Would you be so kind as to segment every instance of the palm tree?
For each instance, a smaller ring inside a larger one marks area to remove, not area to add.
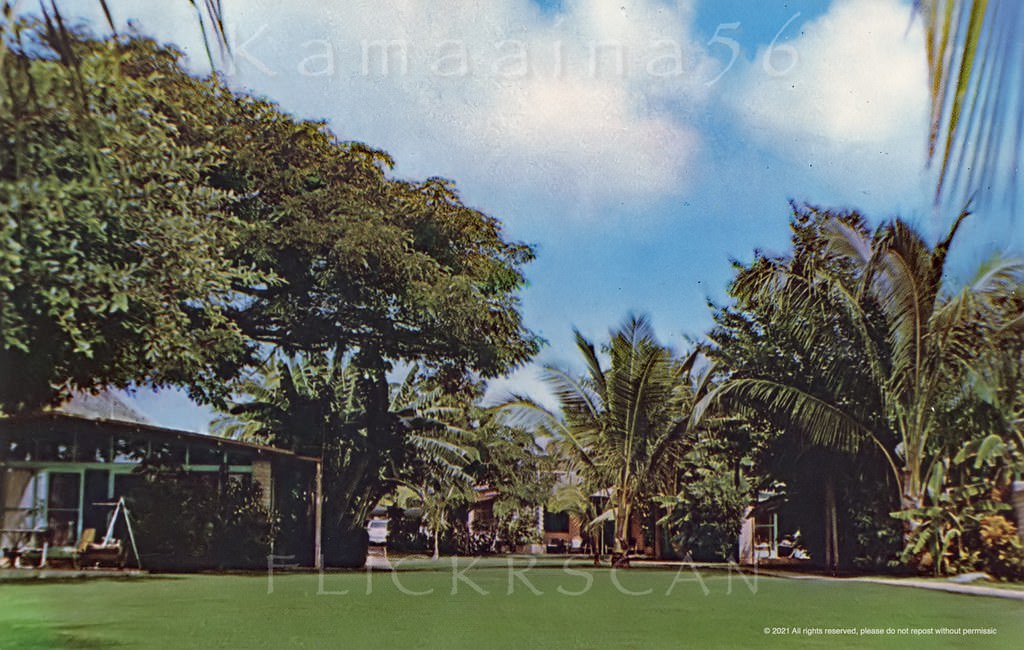
[[[903,511],[921,507],[925,497],[924,479],[935,459],[930,444],[936,431],[938,407],[981,361],[995,336],[1011,322],[1003,307],[1024,279],[1024,265],[1014,260],[996,260],[983,266],[974,281],[955,294],[943,291],[946,256],[966,212],[957,219],[947,236],[932,248],[910,225],[898,219],[882,225],[873,234],[856,221],[818,214],[817,255],[763,259],[738,277],[731,290],[741,303],[773,304],[784,313],[799,351],[817,371],[822,390],[813,391],[789,377],[747,376],[730,378],[710,393],[693,412],[696,423],[712,403],[726,400],[756,406],[785,418],[805,433],[813,443],[835,448],[854,449],[865,443],[874,446],[886,459],[898,489]],[[851,368],[851,358],[862,359],[865,369]],[[844,346],[854,347],[853,354],[840,353]]]
[[[603,516],[615,519],[615,555],[624,560],[629,547],[631,517],[641,498],[660,493],[667,484],[676,462],[689,446],[687,416],[694,392],[688,379],[695,355],[680,363],[657,339],[647,318],[630,317],[613,335],[605,351],[611,363],[604,368],[594,345],[577,331],[576,344],[588,370],[583,377],[575,377],[567,370],[548,366],[543,376],[560,404],[560,414],[552,411],[526,397],[515,397],[498,407],[520,422],[554,438],[571,462],[570,468],[581,476],[585,485],[601,485],[611,489],[610,508]]]

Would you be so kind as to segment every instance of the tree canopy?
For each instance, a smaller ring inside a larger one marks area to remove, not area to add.
[[[877,507],[902,510],[901,518],[911,520],[922,505],[938,498],[943,470],[954,451],[979,432],[977,426],[951,415],[971,405],[976,416],[982,408],[974,394],[981,376],[1016,360],[1006,342],[1020,336],[1014,329],[1020,318],[1019,292],[1024,268],[1018,260],[995,259],[981,266],[975,279],[957,291],[946,284],[945,261],[964,213],[943,239],[931,245],[905,221],[896,218],[872,230],[858,213],[839,213],[798,206],[794,209],[792,254],[774,257],[759,254],[750,265],[740,265],[730,290],[737,305],[719,310],[711,354],[729,372],[696,412],[715,402],[741,412],[746,408],[788,434],[791,450],[816,446],[815,457],[827,450],[859,452],[859,458],[828,462],[827,487],[841,474],[833,469],[842,465],[859,480],[885,481],[894,487]],[[988,409],[995,421],[1013,419],[1010,401],[988,398],[1002,406]],[[875,469],[856,466],[869,459]]]
[[[113,42],[83,42],[73,51],[54,49],[49,32],[39,27],[18,32],[0,74],[0,136],[6,144],[0,150],[0,369],[0,409],[10,411],[35,407],[62,397],[69,387],[88,388],[134,382],[171,383],[207,383],[226,378],[250,350],[224,309],[237,286],[258,281],[248,266],[225,256],[225,251],[239,246],[242,223],[230,214],[231,195],[202,182],[228,155],[213,141],[185,147],[178,142],[177,127],[154,108],[167,100],[147,79],[120,74],[130,50]]]
[[[140,383],[185,385],[199,400],[218,401],[226,395],[226,384],[268,347],[287,351],[359,351],[362,365],[384,371],[392,360],[416,360],[452,378],[469,371],[493,377],[531,358],[540,343],[522,324],[516,292],[523,283],[522,266],[534,256],[530,246],[505,240],[498,220],[464,205],[450,180],[407,181],[391,177],[392,160],[383,152],[337,138],[324,123],[294,119],[271,102],[233,92],[218,78],[199,79],[183,70],[179,51],[139,37],[58,39],[50,26],[35,24],[5,34],[9,49],[0,81],[0,137],[14,144],[0,152],[0,213],[0,323],[4,376],[0,408],[17,411],[60,399],[67,388]]]

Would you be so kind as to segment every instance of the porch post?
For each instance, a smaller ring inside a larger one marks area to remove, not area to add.
[[[317,459],[315,474],[315,489],[314,496],[315,502],[314,533],[314,567],[319,570],[323,568],[322,548],[321,544],[322,518],[322,461]]]

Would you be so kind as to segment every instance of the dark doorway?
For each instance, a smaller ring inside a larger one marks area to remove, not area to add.
[[[112,511],[111,499],[109,495],[109,470],[93,470],[85,470],[84,481],[84,498],[83,529],[90,528],[96,529],[96,538],[102,537],[106,531],[109,516]]]

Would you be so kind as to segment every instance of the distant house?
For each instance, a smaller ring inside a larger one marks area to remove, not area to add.
[[[611,553],[614,547],[615,531],[614,521],[608,519],[591,531],[586,530],[585,522],[580,520],[577,515],[564,512],[553,512],[545,509],[542,520],[543,526],[542,533],[545,546],[548,552],[556,553],[567,552],[592,552],[596,548],[602,553]],[[653,544],[645,535],[640,516],[634,512],[630,521],[629,531],[630,553],[640,554],[659,559],[663,558],[663,545],[656,539]],[[614,488],[607,488],[588,495],[596,512],[601,513],[607,509],[609,500],[614,494]],[[574,480],[573,476],[567,474],[559,480],[563,483]],[[661,527],[655,524],[655,528],[661,536]]]
[[[494,502],[500,494],[498,490],[485,485],[479,485],[474,488],[474,501],[467,507],[466,524],[469,531],[474,533],[491,530],[495,523],[494,510]]]
[[[45,531],[51,545],[75,544],[86,528],[105,530],[115,502],[122,496],[130,497],[133,487],[145,480],[134,471],[143,459],[158,456],[192,474],[227,472],[228,476],[260,483],[264,507],[275,510],[284,494],[293,495],[298,483],[309,497],[300,514],[303,521],[296,561],[307,566],[317,565],[320,557],[320,460],[276,448],[155,426],[144,421],[130,408],[109,398],[78,398],[61,410],[0,418],[0,532],[0,546],[9,548],[27,531]]]
[[[748,508],[740,530],[738,563],[751,565],[769,561],[778,560],[781,540],[780,534],[778,509],[782,502],[773,492],[760,492],[757,503]]]
[[[1015,516],[1018,527],[1018,534],[1022,541],[1024,541],[1024,481],[1015,481],[1012,486],[1012,491],[1011,502],[1014,508]]]

